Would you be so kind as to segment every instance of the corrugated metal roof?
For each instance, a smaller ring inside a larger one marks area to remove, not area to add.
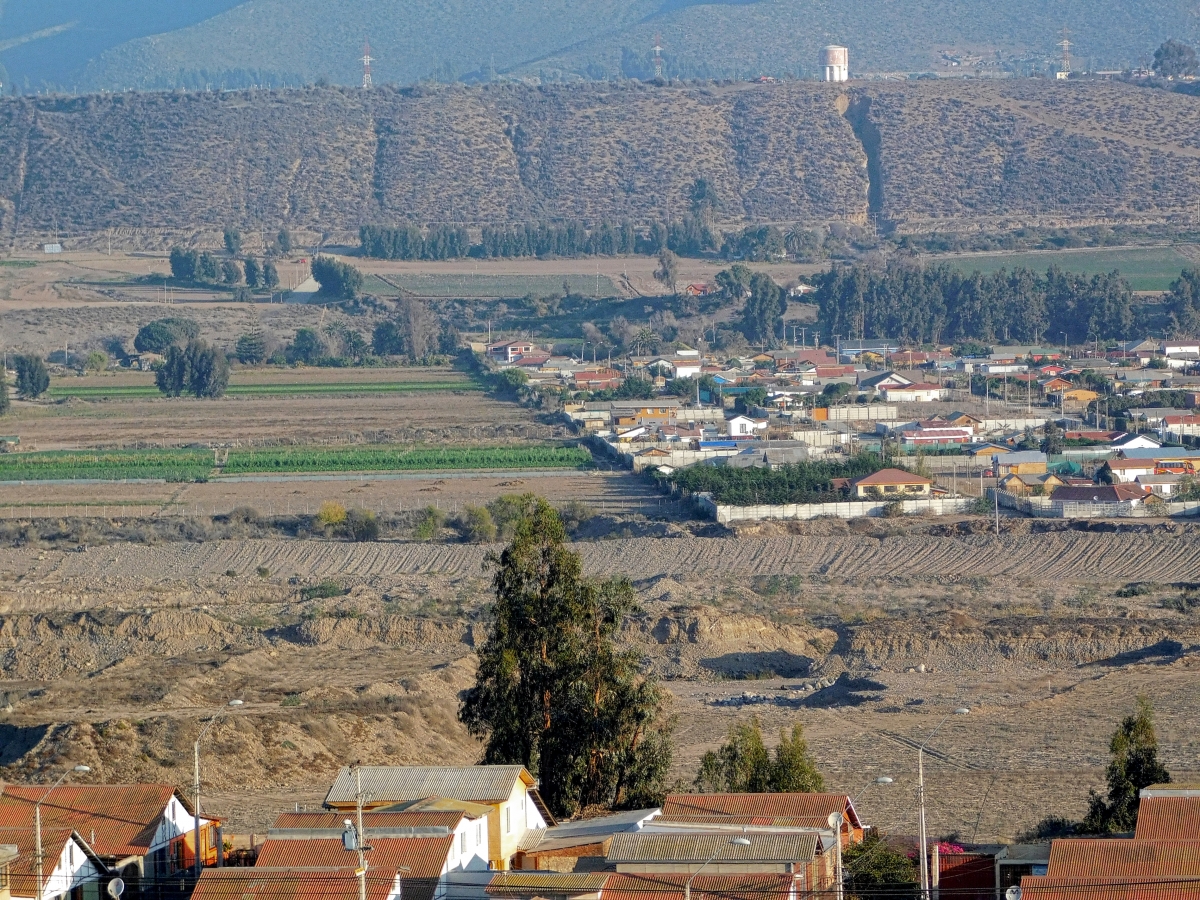
[[[205,869],[192,895],[192,900],[359,900],[359,884],[353,868],[336,871],[314,871],[301,868],[289,870],[269,869],[257,867]],[[367,900],[385,900],[392,892],[395,881],[395,872],[368,872],[366,880]],[[437,885],[436,879],[415,879],[405,876],[402,881],[403,900],[431,900]]]
[[[372,849],[366,855],[369,868],[377,873],[388,871],[394,872],[404,865],[411,870],[405,877],[422,878],[437,878],[444,868],[454,837],[450,836],[443,838],[388,838],[372,839]],[[298,841],[267,839],[262,845],[256,862],[256,866],[283,867],[356,867],[358,854],[345,850],[341,839]]]
[[[574,895],[600,892],[609,876],[608,873],[550,873],[536,872],[528,873],[515,871],[497,873],[485,890],[489,895],[512,896],[540,896],[548,894],[559,894]]]
[[[521,765],[502,766],[432,767],[360,767],[362,787],[373,804],[440,797],[477,802],[498,802],[508,799],[520,778],[532,787],[534,780]],[[342,767],[325,800],[326,805],[351,805],[355,802],[356,778],[351,767]]]
[[[1111,877],[1076,878],[1052,878],[1048,876],[1024,876],[1021,881],[1022,900],[1198,900],[1200,896],[1200,881],[1194,880],[1146,879],[1115,879]]]
[[[173,796],[177,796],[184,808],[190,811],[190,806],[171,784],[134,784],[130,785],[63,785],[55,788],[41,804],[42,827],[53,826],[73,829],[87,839],[93,850],[102,857],[123,857],[146,854],[153,840],[160,820]],[[46,787],[7,785],[0,796],[0,826],[33,827],[34,806],[46,793]]]
[[[366,829],[433,827],[456,829],[464,814],[460,812],[387,812],[374,811],[363,813],[363,824]],[[329,828],[341,829],[347,816],[344,812],[333,811],[329,812],[316,812],[284,813],[278,816],[273,825],[274,829]]]
[[[1189,841],[1170,841],[1135,839],[1068,839],[1056,840],[1052,843],[1047,878],[1106,876],[1151,878],[1200,876],[1200,834],[1193,833],[1196,839]]]
[[[728,817],[748,817],[765,819],[761,824],[772,824],[769,820],[787,818],[819,821],[819,827],[827,828],[828,815],[833,812],[844,812],[855,827],[862,827],[848,795],[827,793],[713,793],[709,794],[669,794],[664,802],[662,816],[663,820],[688,821],[702,821],[706,818],[724,822]]]
[[[730,834],[672,834],[639,832],[614,834],[607,857],[609,863],[642,862],[703,862],[710,859],[715,863],[738,861],[771,862],[783,863],[808,861],[814,858],[817,848],[817,837],[813,834],[776,834],[750,833],[743,837],[750,842],[749,846],[734,844]]]
[[[1145,798],[1140,801],[1135,835],[1136,839],[1159,840],[1168,841],[1200,837],[1200,797],[1167,797],[1155,796]]]
[[[793,875],[700,875],[692,880],[691,892],[693,897],[708,900],[785,900],[794,886]],[[607,880],[602,892],[603,900],[682,900],[685,884],[690,877],[685,874],[674,875],[612,874]]]
[[[458,799],[439,797],[430,797],[417,800],[405,801],[374,809],[375,812],[463,812],[468,818],[475,819],[485,817],[494,811],[490,805]]]

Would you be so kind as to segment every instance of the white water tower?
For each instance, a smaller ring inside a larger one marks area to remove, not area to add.
[[[836,45],[828,45],[821,50],[819,64],[823,70],[823,81],[828,82],[847,82],[849,77],[848,62],[848,48]]]

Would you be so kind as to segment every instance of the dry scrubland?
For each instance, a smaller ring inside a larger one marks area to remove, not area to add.
[[[675,528],[673,537],[605,540],[577,545],[589,573],[633,578],[643,610],[626,624],[625,637],[670,684],[679,718],[677,770],[684,779],[732,721],[757,713],[770,731],[801,720],[833,787],[853,791],[880,773],[897,778],[893,788],[869,792],[862,802],[870,819],[895,832],[912,831],[913,745],[948,704],[968,703],[974,713],[949,725],[933,746],[932,829],[982,839],[1008,835],[1050,812],[1079,815],[1089,786],[1101,781],[1108,732],[1139,691],[1156,699],[1166,762],[1177,776],[1190,774],[1200,747],[1193,725],[1200,713],[1200,624],[1185,599],[1200,567],[1200,530],[1183,525],[1038,531],[1030,522],[1014,522],[999,540],[968,524],[817,523],[707,539]],[[262,829],[279,807],[316,802],[337,764],[352,756],[380,762],[472,761],[477,749],[454,719],[458,692],[472,681],[471,649],[481,638],[488,585],[481,546],[396,543],[350,545],[320,541],[231,540],[151,546],[93,544],[86,552],[28,547],[0,550],[0,672],[14,708],[0,727],[5,778],[23,779],[64,758],[88,763],[104,778],[186,779],[197,722],[225,698],[241,696],[247,705],[215,730],[207,771],[212,794],[237,828]],[[306,599],[301,589],[332,577],[350,593],[330,599]],[[714,705],[746,691],[766,698],[751,706]],[[1116,596],[1130,580],[1160,582],[1132,597]]]
[[[188,232],[232,222],[251,230],[283,224],[328,233],[352,233],[361,222],[505,222],[547,218],[661,220],[686,210],[691,182],[705,177],[723,200],[723,219],[792,222],[863,219],[870,210],[904,227],[957,226],[996,222],[1190,221],[1200,195],[1195,134],[1200,132],[1200,105],[1188,96],[1118,84],[956,80],[942,83],[866,84],[838,88],[802,82],[724,87],[621,85],[382,88],[368,94],[350,89],[102,96],[9,100],[0,104],[0,157],[12,162],[0,171],[0,237],[23,249],[57,224],[72,233],[128,228]]]

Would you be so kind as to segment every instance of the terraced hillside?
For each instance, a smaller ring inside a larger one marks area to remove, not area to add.
[[[254,230],[285,225],[334,234],[354,231],[362,222],[493,223],[549,218],[661,221],[685,212],[692,183],[704,177],[721,199],[721,217],[726,223],[864,221],[869,211],[904,229],[974,227],[982,223],[1191,222],[1200,199],[1200,101],[1187,96],[1117,84],[1014,81],[850,85],[846,90],[815,84],[660,87],[633,83],[544,88],[508,86],[357,90],[331,88],[296,91],[92,96],[75,99],[25,99],[0,102],[0,234],[7,245],[61,228],[75,234],[122,227],[184,232],[232,223]]]

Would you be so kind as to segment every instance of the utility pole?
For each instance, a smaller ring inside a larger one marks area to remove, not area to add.
[[[998,496],[999,492],[999,459],[998,455],[994,455],[992,459],[994,484],[993,489],[995,523],[995,533],[998,538],[1000,533]]]
[[[356,790],[356,813],[358,868],[356,873],[358,877],[359,887],[359,900],[366,900],[366,878],[367,864],[365,856],[365,851],[371,848],[365,844],[365,835],[363,823],[363,804],[364,798],[361,781],[361,769],[356,764],[355,768]]]

